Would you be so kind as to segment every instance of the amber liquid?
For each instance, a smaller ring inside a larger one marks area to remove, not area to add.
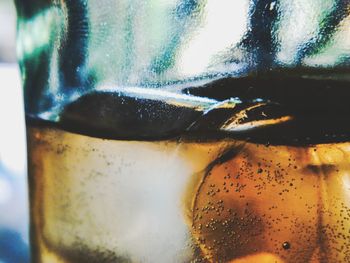
[[[32,125],[28,123],[28,140],[33,262],[67,263],[80,262],[176,262],[295,263],[325,263],[350,262],[350,143],[346,142],[308,146],[265,145],[225,138],[207,141],[184,138],[156,141],[118,140],[99,138],[70,132],[48,125]]]

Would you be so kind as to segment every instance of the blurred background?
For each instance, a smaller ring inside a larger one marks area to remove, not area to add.
[[[16,49],[15,45],[16,27],[16,13],[13,0],[0,0],[0,263],[25,263],[29,262],[28,243],[28,208],[26,178],[26,167],[24,119],[21,87],[18,68],[16,61]]]

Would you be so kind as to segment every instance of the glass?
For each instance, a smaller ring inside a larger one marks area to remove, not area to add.
[[[311,263],[322,262],[348,262],[350,258],[350,127],[349,123],[350,39],[350,5],[348,1],[334,0],[238,0],[145,0],[16,0],[18,15],[18,53],[23,82],[27,126],[31,216],[31,242],[33,262],[260,262]]]

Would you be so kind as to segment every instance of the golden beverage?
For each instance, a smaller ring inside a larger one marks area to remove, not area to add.
[[[229,137],[212,136],[210,140],[186,134],[172,139],[154,140],[123,140],[100,137],[85,131],[85,135],[74,132],[64,126],[28,121],[28,140],[33,262],[67,263],[80,262],[173,262],[288,263],[325,263],[350,262],[350,143],[346,142],[300,145],[290,145],[255,143]]]

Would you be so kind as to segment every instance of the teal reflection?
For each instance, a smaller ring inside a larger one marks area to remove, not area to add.
[[[53,7],[43,11],[30,19],[24,21],[19,19],[18,28],[18,36],[17,55],[20,60],[26,59],[26,57],[33,56],[41,52],[50,45],[52,40],[58,32],[57,32],[62,26],[63,21],[61,15],[60,9]]]

